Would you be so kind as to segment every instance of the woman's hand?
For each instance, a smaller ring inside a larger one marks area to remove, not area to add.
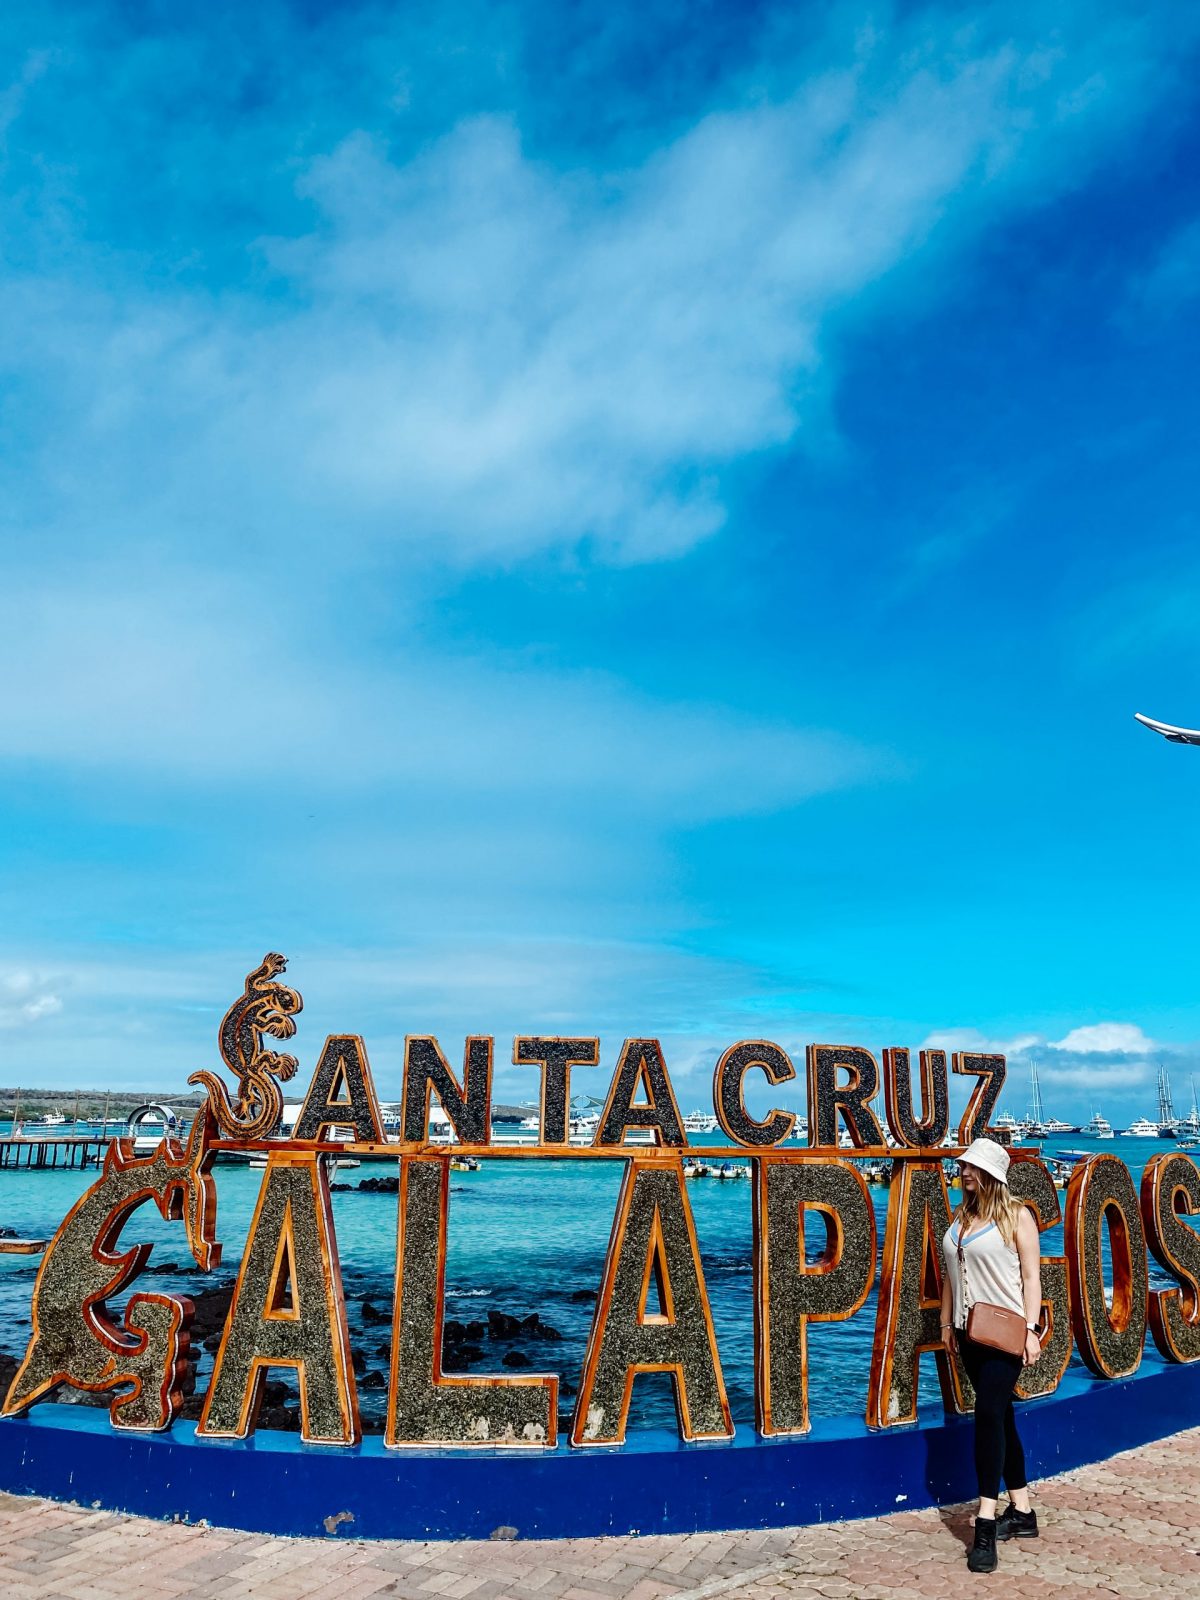
[[[1034,1330],[1027,1331],[1023,1361],[1023,1366],[1029,1366],[1038,1360],[1042,1351],[1040,1336]]]
[[[956,1339],[953,1326],[949,1324],[942,1324],[941,1329],[942,1339],[944,1347],[952,1356],[956,1351]]]

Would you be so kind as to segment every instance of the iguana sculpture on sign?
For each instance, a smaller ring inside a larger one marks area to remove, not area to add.
[[[207,1148],[211,1123],[204,1108],[194,1121],[186,1147],[165,1137],[150,1156],[136,1157],[132,1140],[114,1140],[108,1148],[100,1178],[78,1199],[53,1238],[38,1273],[32,1301],[33,1335],[2,1407],[4,1416],[21,1412],[63,1384],[95,1392],[133,1387],[112,1397],[109,1414],[115,1426],[152,1431],[167,1427],[182,1406],[188,1372],[187,1354],[193,1309],[190,1299],[151,1292],[137,1293],[129,1298],[121,1324],[109,1312],[105,1301],[129,1287],[144,1267],[153,1246],[143,1243],[122,1252],[115,1247],[127,1218],[145,1202],[153,1199],[164,1218],[184,1220],[191,1252],[202,1271],[219,1265],[221,1248],[215,1241],[216,1189],[209,1172],[213,1153]]]
[[[219,1029],[219,1049],[225,1064],[238,1080],[238,1098],[233,1104],[223,1083],[214,1073],[204,1070],[192,1074],[188,1081],[206,1087],[213,1116],[224,1136],[247,1140],[267,1137],[275,1131],[283,1110],[283,1094],[276,1079],[287,1081],[296,1074],[298,1061],[292,1056],[263,1048],[264,1033],[279,1039],[291,1038],[296,1032],[294,1016],[303,1009],[301,994],[275,980],[286,967],[286,959],[278,953],[268,953],[259,968],[247,976],[244,992],[225,1015]]]

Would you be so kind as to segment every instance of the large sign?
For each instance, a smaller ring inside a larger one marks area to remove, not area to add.
[[[297,1059],[267,1047],[294,1034],[302,997],[279,979],[287,963],[273,953],[253,972],[219,1028],[219,1050],[234,1087],[208,1070],[194,1075],[207,1094],[185,1144],[166,1137],[152,1154],[137,1156],[131,1140],[113,1140],[99,1178],[71,1209],[46,1252],[33,1293],[33,1333],[2,1410],[17,1415],[64,1384],[110,1395],[112,1425],[141,1431],[168,1428],[184,1404],[192,1305],[184,1296],[134,1292],[118,1322],[106,1302],[135,1283],[151,1247],[119,1243],[130,1216],[147,1201],[181,1222],[199,1270],[220,1264],[213,1162],[222,1150],[265,1150],[267,1161],[196,1436],[242,1440],[254,1431],[268,1373],[281,1366],[297,1374],[303,1440],[351,1446],[362,1432],[330,1197],[329,1167],[335,1154],[398,1160],[399,1192],[386,1442],[391,1447],[549,1448],[557,1443],[559,1374],[446,1375],[441,1368],[451,1158],[621,1160],[625,1168],[570,1428],[574,1448],[622,1443],[638,1373],[669,1373],[684,1440],[727,1440],[734,1431],[682,1162],[730,1151],[690,1145],[658,1040],[624,1041],[591,1145],[570,1143],[571,1073],[599,1066],[598,1039],[518,1036],[511,1059],[541,1070],[539,1132],[534,1144],[495,1143],[490,1129],[494,1039],[468,1037],[459,1074],[431,1035],[406,1039],[400,1139],[388,1140],[363,1039],[341,1034],[326,1039],[290,1138],[274,1137]],[[785,1145],[796,1119],[783,1109],[752,1117],[744,1093],[751,1074],[776,1087],[798,1076],[788,1052],[766,1040],[734,1043],[716,1062],[712,1103],[721,1127],[752,1165],[756,1423],[762,1435],[803,1435],[808,1429],[809,1326],[859,1315],[878,1277],[866,1422],[880,1429],[915,1420],[921,1355],[932,1352],[946,1410],[969,1411],[974,1400],[965,1370],[940,1344],[941,1240],[952,1214],[942,1160],[985,1132],[1005,1078],[1002,1055],[920,1051],[916,1092],[907,1049],[870,1050],[817,1043],[806,1049],[808,1147]],[[1074,1346],[1093,1373],[1111,1379],[1138,1368],[1147,1326],[1166,1360],[1200,1360],[1200,1237],[1182,1218],[1200,1212],[1200,1169],[1181,1152],[1154,1156],[1136,1193],[1127,1168],[1108,1154],[1089,1157],[1075,1168],[1066,1192],[1065,1256],[1042,1257],[1041,1354],[1019,1380],[1026,1399],[1056,1389]],[[1050,1172],[1035,1156],[1014,1150],[1009,1184],[1044,1232],[1064,1220]],[[883,1244],[858,1159],[892,1163]],[[973,1091],[949,1146],[949,1071],[973,1080]],[[436,1096],[454,1134],[453,1147],[429,1139],[430,1106]],[[1148,1249],[1176,1286],[1148,1291]],[[810,1261],[805,1242],[808,1220],[824,1229],[824,1250]],[[1100,1244],[1108,1236],[1113,1283],[1105,1284]]]

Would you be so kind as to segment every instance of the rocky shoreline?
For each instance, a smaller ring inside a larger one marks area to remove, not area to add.
[[[537,1349],[562,1342],[563,1334],[534,1311],[519,1315],[493,1307],[482,1320],[446,1319],[443,1332],[443,1371],[463,1375],[477,1368],[537,1369]],[[356,1380],[364,1433],[383,1433],[390,1358],[391,1304],[368,1294],[347,1298]],[[225,1281],[191,1292],[194,1314],[190,1332],[185,1402],[180,1416],[187,1420],[198,1420],[231,1303],[235,1279],[230,1275]],[[265,1383],[257,1426],[280,1431],[299,1431],[300,1419],[296,1379],[272,1374]],[[92,1393],[62,1385],[48,1402],[107,1407],[112,1392]],[[20,1357],[0,1350],[0,1393],[6,1393],[19,1365]],[[181,1274],[175,1263],[155,1263],[147,1276]],[[575,1387],[562,1378],[559,1393],[571,1395]],[[595,1299],[589,1290],[574,1295],[575,1300]],[[187,1295],[189,1286],[162,1286]]]

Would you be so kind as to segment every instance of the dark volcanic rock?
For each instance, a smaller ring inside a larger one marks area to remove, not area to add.
[[[455,1343],[462,1342],[467,1336],[467,1330],[464,1324],[451,1318],[444,1323],[444,1340],[448,1343]]]
[[[210,1335],[219,1334],[223,1330],[232,1300],[234,1284],[230,1281],[201,1290],[192,1296],[194,1308],[194,1318],[192,1326],[192,1337],[195,1342],[204,1342]]]
[[[381,1310],[369,1299],[364,1299],[361,1308],[361,1313],[364,1324],[371,1325],[377,1325],[390,1324],[392,1317],[390,1309]]]
[[[300,1424],[299,1413],[297,1409],[281,1405],[269,1408],[264,1405],[258,1419],[258,1426],[279,1431],[299,1431]]]
[[[378,1178],[367,1178],[359,1181],[358,1189],[362,1192],[397,1194],[399,1186],[398,1177],[382,1177]]]
[[[488,1331],[491,1338],[505,1340],[517,1337],[521,1330],[521,1325],[515,1317],[496,1310],[488,1310]]]
[[[517,1349],[507,1351],[502,1359],[502,1364],[509,1367],[527,1367],[531,1365],[529,1358]]]
[[[356,1349],[352,1353],[352,1363],[353,1369],[356,1375],[360,1375],[364,1372],[366,1365],[366,1361],[361,1351]]]
[[[596,1295],[596,1291],[585,1289],[581,1289],[573,1292],[567,1297],[570,1303],[589,1303],[594,1302]]]
[[[459,1372],[468,1370],[473,1363],[483,1359],[483,1352],[480,1347],[469,1344],[457,1344],[444,1351],[443,1367],[446,1372]]]
[[[361,1380],[358,1387],[365,1391],[378,1391],[387,1389],[387,1381],[383,1375],[376,1370],[371,1370]]]
[[[484,1337],[487,1330],[486,1326],[483,1322],[476,1320],[472,1320],[467,1323],[465,1327],[465,1336],[471,1340],[478,1340]]]

